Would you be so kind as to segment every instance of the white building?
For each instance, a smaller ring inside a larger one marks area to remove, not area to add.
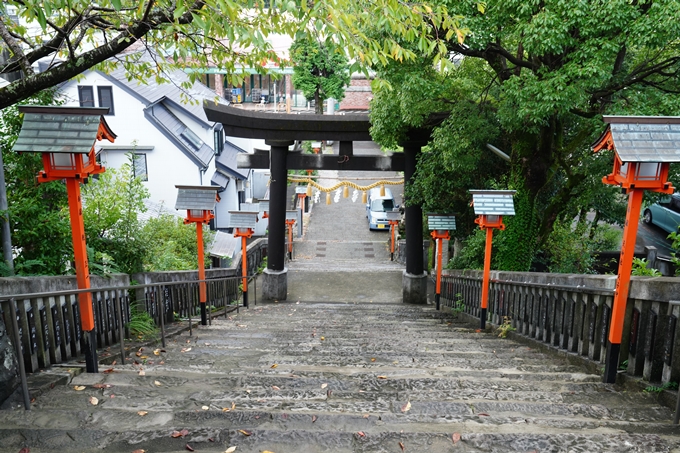
[[[194,83],[188,91],[180,86],[189,80],[185,73],[177,71],[165,75],[171,83],[144,85],[135,80],[128,81],[121,67],[109,74],[92,70],[60,87],[67,105],[74,105],[111,108],[105,119],[117,136],[115,143],[97,143],[98,155],[104,165],[116,168],[129,161],[129,154],[133,154],[135,175],[141,177],[150,193],[150,205],[172,210],[177,194],[176,185],[216,185],[220,187],[220,200],[215,211],[214,229],[225,230],[229,223],[229,210],[239,210],[241,203],[248,201],[254,196],[251,186],[252,170],[236,169],[236,155],[241,152],[252,151],[254,144],[247,140],[235,139],[235,143],[225,140],[221,124],[208,121],[202,106],[203,101],[219,102],[216,92],[199,83]],[[262,225],[262,232],[256,232],[263,234],[267,225]]]

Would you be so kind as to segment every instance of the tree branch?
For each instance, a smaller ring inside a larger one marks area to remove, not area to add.
[[[0,36],[14,56],[17,62],[27,77],[34,74],[32,67],[21,47],[9,32],[4,22],[4,18],[0,16]]]

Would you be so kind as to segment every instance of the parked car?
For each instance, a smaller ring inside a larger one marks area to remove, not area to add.
[[[654,224],[669,233],[678,231],[678,227],[680,224],[680,193],[676,193],[670,197],[663,199],[659,202],[649,206],[644,210],[643,221],[648,224]]]
[[[390,189],[386,187],[384,195],[380,196],[380,188],[374,188],[369,191],[366,207],[366,214],[369,221],[369,230],[380,229],[384,229],[389,230],[389,223],[386,217],[386,211],[391,211],[399,206],[395,204],[394,198]]]

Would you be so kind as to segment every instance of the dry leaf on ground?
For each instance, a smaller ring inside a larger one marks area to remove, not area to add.
[[[328,384],[327,383],[323,383],[322,385],[321,383],[321,389],[325,389],[326,388]]]
[[[161,382],[160,382],[157,380],[155,380],[154,383],[155,386],[162,386]]]
[[[371,362],[375,362],[376,360],[376,358],[371,358]]]
[[[387,379],[387,376],[381,375],[376,377],[379,379]]]
[[[91,396],[89,399],[89,403],[95,406],[97,405],[99,401],[97,397]]]
[[[272,385],[272,389],[277,391],[281,389],[279,387],[274,385],[273,387]]]
[[[193,448],[188,444],[186,444],[185,447],[186,450],[194,452],[192,451],[195,451],[194,448]]]
[[[270,367],[273,368],[277,368],[278,364],[274,364]]]
[[[236,449],[238,447],[234,446],[231,446],[233,447],[229,447],[224,453],[233,453]]]
[[[146,453],[146,450],[140,449],[136,449],[138,450],[135,450],[131,453]]]
[[[405,449],[405,447],[403,443],[401,442],[399,442],[399,446],[400,446],[402,451],[406,450]]]
[[[313,415],[312,418],[312,423],[313,423],[317,420],[317,416],[315,415]]]
[[[140,416],[146,416],[148,413],[148,411],[145,411],[141,410],[136,413]]]
[[[245,430],[239,430],[239,432],[246,436],[251,436],[252,434],[252,432]]]
[[[87,387],[80,385],[76,385],[75,387],[74,385],[74,390],[77,391],[81,391],[85,389]]]
[[[401,412],[405,413],[406,412],[410,410],[411,406],[411,405],[410,401],[407,401],[407,403],[401,407]]]
[[[205,411],[209,410],[209,406],[204,406],[206,405],[202,406],[202,410],[207,410]]]
[[[459,433],[456,433],[452,434],[452,440],[455,445],[461,438],[461,434]]]
[[[145,371],[144,370],[140,370],[138,374],[141,376],[144,376],[145,375]]]
[[[356,434],[360,437],[364,437],[366,436],[364,432],[360,431]]]
[[[92,387],[96,389],[108,389],[112,387],[112,385],[110,384],[103,384],[97,383],[99,384],[94,384]]]

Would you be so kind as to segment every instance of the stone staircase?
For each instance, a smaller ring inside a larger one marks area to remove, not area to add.
[[[426,306],[377,303],[341,303],[283,302],[255,306],[205,326],[172,338],[158,356],[151,347],[130,355],[141,364],[102,366],[100,374],[79,374],[67,385],[59,385],[35,399],[31,412],[18,409],[0,411],[0,452],[63,452],[171,452],[194,451],[251,453],[332,452],[524,452],[680,452],[680,430],[671,423],[672,411],[657,404],[651,394],[622,391],[548,353],[473,328]]]

